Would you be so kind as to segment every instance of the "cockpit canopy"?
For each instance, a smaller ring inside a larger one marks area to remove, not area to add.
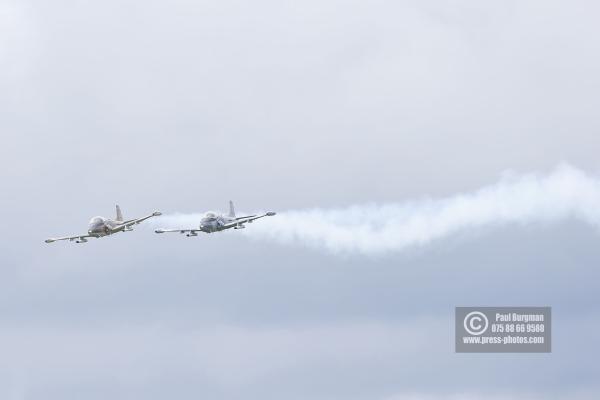
[[[205,218],[210,219],[215,219],[217,217],[216,213],[212,212],[208,212],[205,214]]]
[[[97,217],[92,218],[89,223],[89,225],[99,225],[104,223],[104,218],[102,217],[97,216]]]

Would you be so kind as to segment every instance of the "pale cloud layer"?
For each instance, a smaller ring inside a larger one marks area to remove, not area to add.
[[[591,345],[600,312],[598,289],[597,175],[599,171],[600,46],[599,3],[588,1],[301,1],[101,1],[0,1],[0,172],[4,233],[0,271],[0,398],[17,399],[362,399],[598,398],[598,347]],[[458,355],[453,352],[453,307],[476,305],[552,305],[555,332],[552,355]],[[149,223],[123,234],[77,246],[64,243],[44,244],[45,237],[84,233],[93,215],[112,216],[118,202],[127,219],[156,210],[187,215],[225,207],[231,198],[239,210],[275,210],[281,215],[256,222],[245,230],[192,238],[154,234]],[[360,240],[338,218],[349,213],[373,225],[373,216],[390,222],[366,231]],[[413,212],[410,225],[399,214]],[[514,172],[494,185],[507,169]],[[573,168],[554,169],[563,162]]]

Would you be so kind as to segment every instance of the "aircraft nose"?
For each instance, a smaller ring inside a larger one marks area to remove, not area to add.
[[[103,228],[101,225],[93,225],[88,228],[88,234],[90,235],[97,234],[102,232]]]

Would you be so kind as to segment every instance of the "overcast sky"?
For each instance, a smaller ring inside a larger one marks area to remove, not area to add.
[[[360,255],[337,256],[302,246],[254,241],[236,231],[194,238],[153,234],[151,225],[82,245],[42,242],[46,237],[84,233],[92,215],[114,216],[114,203],[120,204],[127,219],[153,211],[189,213],[225,209],[230,198],[240,211],[328,208],[449,196],[496,182],[504,171],[547,173],[563,161],[596,176],[600,170],[600,24],[600,3],[589,1],[182,1],[0,1],[0,169],[4,231],[0,246],[0,397],[4,399],[378,399],[382,400],[559,399],[597,399],[600,395],[597,335],[600,322],[598,230],[577,221],[478,229],[422,247],[375,257]],[[549,354],[454,354],[453,307],[479,305],[548,305],[553,307],[553,352]]]

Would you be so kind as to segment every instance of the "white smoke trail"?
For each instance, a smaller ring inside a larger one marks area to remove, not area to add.
[[[520,175],[505,173],[499,182],[470,193],[464,193],[441,199],[425,199],[394,204],[376,205],[360,205],[337,209],[314,209],[279,212],[276,217],[262,219],[251,225],[244,231],[251,238],[290,244],[297,243],[328,250],[335,253],[351,253],[374,254],[401,250],[408,247],[427,244],[431,242],[468,229],[514,223],[520,224],[556,222],[570,218],[578,219],[595,226],[600,226],[600,180],[566,164],[561,164],[550,175],[542,176],[534,174]],[[171,222],[197,225],[200,215],[178,215],[166,218]]]

